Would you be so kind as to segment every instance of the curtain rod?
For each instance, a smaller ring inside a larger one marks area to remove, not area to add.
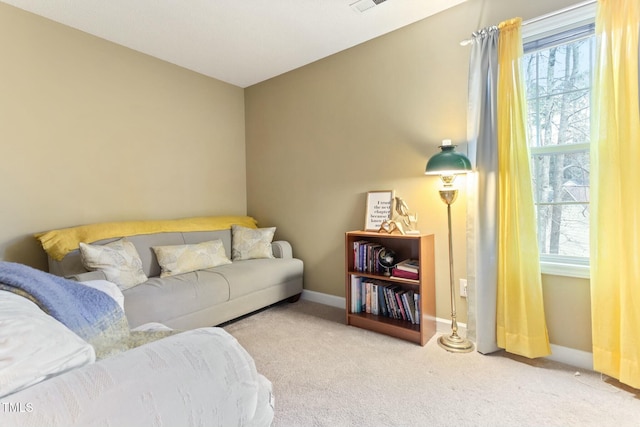
[[[524,26],[538,22],[542,20],[580,8],[597,2],[597,0],[587,0],[568,7],[536,17],[526,21],[523,21],[521,25]],[[466,39],[460,42],[460,46],[466,46],[472,43],[472,39]]]

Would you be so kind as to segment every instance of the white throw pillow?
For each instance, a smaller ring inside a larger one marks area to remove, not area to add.
[[[103,245],[96,245],[83,243],[79,243],[80,251],[82,262],[85,268],[90,271],[99,270],[104,273],[108,281],[116,283],[121,290],[125,290],[148,280],[142,268],[142,261],[133,244],[125,238],[123,238]]]
[[[95,361],[95,353],[93,347],[79,337],[61,323],[41,310],[37,305],[26,298],[7,291],[0,291],[0,398],[57,375]]]
[[[83,285],[99,290],[105,293],[115,300],[124,312],[124,296],[122,292],[118,286],[114,283],[106,280],[89,280],[91,281],[77,282]]]
[[[160,246],[152,247],[156,255],[159,264],[161,268],[161,277],[165,277],[223,265],[232,263],[226,255],[224,246],[222,240],[214,240],[195,244]]]
[[[274,258],[271,245],[276,229],[276,227],[254,229],[232,224],[232,258],[234,261],[260,258]]]

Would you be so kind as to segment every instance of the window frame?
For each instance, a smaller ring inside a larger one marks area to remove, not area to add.
[[[577,28],[595,22],[597,3],[591,0],[573,6],[551,14],[528,21],[522,28],[522,37],[523,45],[562,32]],[[540,254],[540,265],[542,274],[582,278],[590,278],[590,272],[589,257],[575,257],[559,255]],[[556,150],[564,152],[565,148],[558,149],[551,147],[529,147],[530,158],[534,153],[547,154]],[[584,144],[577,144],[567,149],[573,150],[580,148],[584,150]]]

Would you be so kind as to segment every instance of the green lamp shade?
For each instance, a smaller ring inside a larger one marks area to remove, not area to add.
[[[449,175],[465,173],[472,170],[471,163],[469,159],[464,155],[455,151],[455,145],[441,145],[441,152],[436,154],[429,159],[426,166],[425,174],[430,175]]]

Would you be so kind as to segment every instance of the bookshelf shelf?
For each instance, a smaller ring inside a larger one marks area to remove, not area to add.
[[[346,324],[407,340],[423,346],[436,332],[435,310],[434,235],[397,235],[372,232],[353,231],[345,233],[345,254]],[[407,259],[418,260],[418,280],[383,275],[378,271],[362,271],[366,270],[375,270],[375,262],[370,260],[375,257],[375,248],[382,247],[394,251],[398,262]],[[409,314],[392,316],[382,293],[387,295],[406,294],[406,298],[417,302],[416,313],[405,298],[405,310],[411,312],[412,320],[408,320]],[[365,288],[361,283],[369,283],[376,288],[378,307],[371,303],[368,312],[360,306],[359,301]],[[357,252],[371,248],[368,255]],[[420,299],[414,299],[413,294],[418,294]],[[382,305],[388,308],[383,309]]]

